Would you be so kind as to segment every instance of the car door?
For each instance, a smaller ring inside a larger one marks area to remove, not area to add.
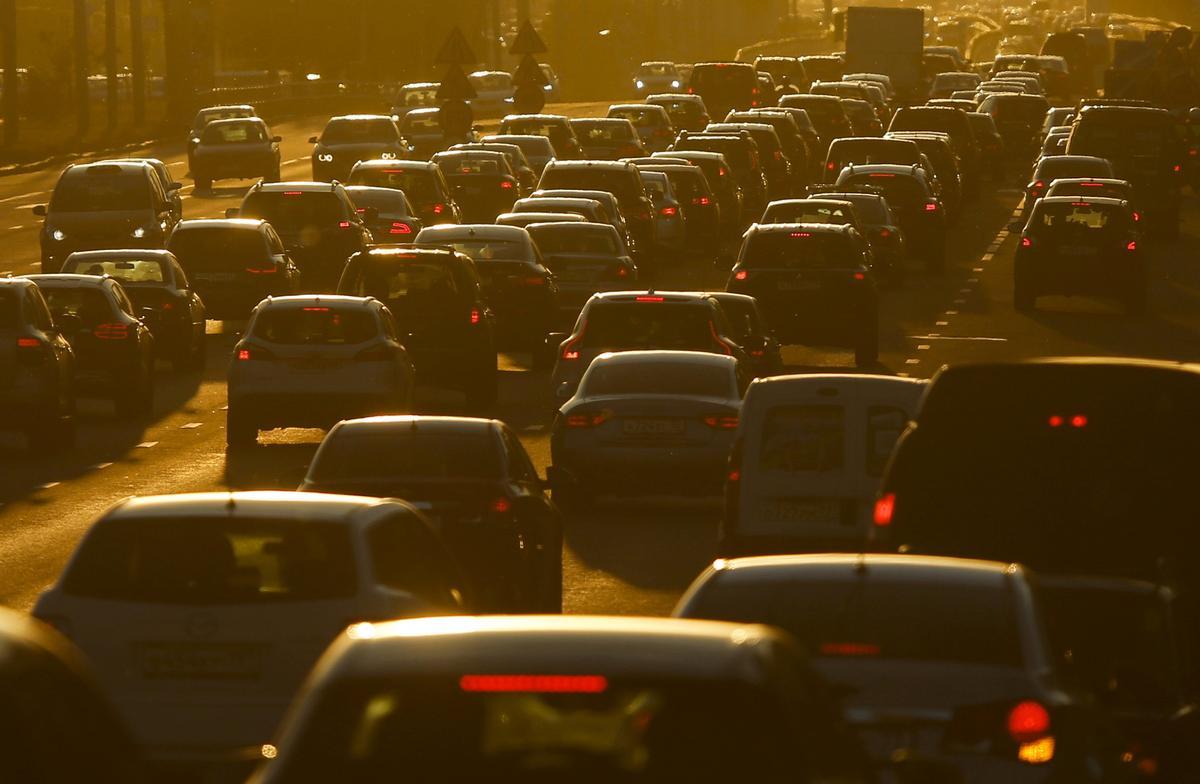
[[[171,269],[177,291],[188,300],[189,320],[198,337],[203,337],[206,329],[206,311],[203,301],[191,286],[181,266],[175,261],[171,261]]]

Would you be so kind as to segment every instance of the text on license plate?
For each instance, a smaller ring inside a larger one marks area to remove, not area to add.
[[[682,433],[686,427],[683,419],[661,419],[636,418],[623,420],[623,432],[628,435],[646,436],[655,435],[673,435]]]
[[[763,505],[762,516],[766,521],[802,524],[820,524],[824,525],[841,524],[841,510],[839,501],[814,499],[812,500],[782,500],[768,501]]]
[[[252,679],[260,676],[263,662],[263,646],[241,643],[144,643],[135,646],[135,653],[142,675],[149,679]]]

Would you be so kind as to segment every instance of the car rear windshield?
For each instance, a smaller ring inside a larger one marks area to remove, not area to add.
[[[352,597],[356,591],[356,570],[350,538],[345,526],[310,522],[248,519],[224,515],[214,519],[185,517],[124,519],[101,522],[86,538],[63,578],[63,591],[76,596],[114,601],[176,605],[216,605],[325,600]]]
[[[609,117],[627,119],[636,127],[655,127],[666,124],[667,120],[662,116],[661,112],[648,108],[624,107],[617,109],[610,110]]]
[[[583,144],[598,144],[624,142],[631,141],[635,135],[632,128],[625,123],[617,122],[594,122],[580,121],[572,124],[577,136]]]
[[[997,581],[993,587],[940,581],[924,583],[889,580],[885,575],[872,575],[869,567],[860,578],[827,580],[756,576],[739,581],[735,576],[720,576],[697,596],[690,613],[693,617],[772,624],[792,633],[813,656],[1017,666],[1022,662],[1021,644],[1011,592]]]
[[[359,170],[353,173],[350,182],[354,184],[397,189],[402,190],[412,203],[419,204],[436,201],[441,197],[435,176],[431,170],[419,169],[392,168],[384,169],[368,168]]]
[[[63,178],[56,187],[49,206],[50,212],[85,212],[147,210],[151,208],[151,187],[144,173],[140,170],[109,172],[86,169],[77,173],[73,172]]]
[[[920,163],[920,149],[915,143],[905,140],[866,139],[862,140],[839,140],[834,142],[829,153],[829,161],[838,163],[843,167],[850,164],[889,164],[910,165]]]
[[[772,203],[764,213],[762,222],[767,224],[776,223],[810,223],[847,225],[854,223],[853,209],[838,206],[822,205],[807,203]]]
[[[438,91],[436,87],[428,87],[426,88],[402,88],[399,92],[397,98],[397,104],[412,107],[425,107],[437,105],[437,93]]]
[[[494,175],[504,173],[500,157],[471,155],[455,155],[442,157],[436,162],[445,176],[464,175],[489,174]]]
[[[190,227],[175,231],[169,242],[169,249],[189,272],[218,271],[230,269],[242,270],[263,260],[270,254],[264,237],[256,228],[208,227]]]
[[[702,171],[688,170],[677,170],[673,169],[665,171],[677,199],[685,205],[695,200],[709,195],[710,191]]]
[[[333,192],[304,192],[300,191],[268,192],[258,191],[248,195],[242,204],[240,217],[266,220],[279,232],[291,232],[309,228],[323,229],[333,227],[348,217],[339,198]]]
[[[1172,132],[1166,122],[1159,122],[1157,116],[1151,116],[1148,120],[1133,113],[1126,115],[1107,116],[1092,118],[1085,113],[1073,132],[1071,147],[1073,153],[1091,155],[1110,159],[1135,157],[1142,158],[1160,158],[1168,153]]]
[[[734,169],[749,174],[758,163],[757,156],[753,151],[750,145],[740,139],[732,138],[699,138],[692,136],[677,143],[674,148],[685,151],[689,150],[721,153]]]
[[[511,75],[507,73],[492,73],[481,75],[473,75],[469,77],[471,84],[478,90],[490,91],[491,90],[503,90],[511,88],[513,84],[513,80]]]
[[[422,431],[418,428],[394,428],[384,432],[366,433],[340,432],[322,447],[315,460],[311,473],[312,479],[322,482],[419,479],[498,478],[502,473],[500,459],[490,432],[458,433],[439,431]]]
[[[568,128],[563,121],[545,121],[537,119],[513,119],[504,121],[503,128],[505,134],[520,135],[530,135],[547,137],[556,147],[566,142],[570,136]]]
[[[398,133],[394,123],[389,119],[350,120],[332,120],[324,130],[321,136],[321,142],[325,144],[350,144],[380,142],[392,142],[398,138]]]
[[[641,185],[640,176],[636,180],[629,170],[621,169],[590,168],[547,168],[539,183],[539,189],[564,189],[606,191],[612,193],[620,202],[629,203],[644,195],[644,189]]]
[[[532,261],[531,255],[526,245],[515,241],[503,240],[471,239],[472,240],[455,239],[447,241],[434,241],[441,246],[448,246],[463,254],[468,256],[477,263],[484,263],[492,261]]]
[[[381,215],[398,216],[406,216],[409,212],[409,207],[405,194],[396,189],[389,189],[381,188],[377,190],[360,190],[348,189],[348,194],[357,211],[362,212],[367,208],[374,207]]]
[[[201,137],[202,144],[216,144],[214,145],[241,143],[264,143],[267,139],[266,131],[260,123],[226,123],[208,124]]]
[[[741,266],[753,269],[812,269],[857,267],[863,262],[846,235],[800,230],[790,232],[757,233],[748,238],[740,259]]]
[[[914,177],[886,172],[854,173],[838,182],[843,185],[863,185],[881,188],[884,192],[888,203],[891,208],[903,210],[919,210],[929,197],[923,184]]]
[[[356,290],[348,293],[358,296],[371,296],[387,302],[394,312],[400,302],[410,306],[420,306],[435,308],[443,305],[447,296],[453,297],[457,295],[457,288],[452,271],[445,264],[415,260],[398,263],[389,259],[370,259],[365,260],[361,276],[357,281]]]
[[[13,330],[21,327],[19,300],[18,293],[11,289],[0,289],[0,329],[7,330]]]
[[[329,781],[419,779],[459,781],[618,781],[633,784],[685,781],[783,781],[794,767],[795,730],[774,694],[727,679],[713,681],[661,676],[652,680],[624,678],[591,670],[572,669],[565,679],[554,675],[504,676],[485,668],[478,672],[457,670],[347,682],[324,693],[279,773],[288,780],[312,784]]]
[[[588,309],[583,337],[579,344],[586,347],[600,347],[612,349],[659,349],[702,350],[713,346],[711,309],[692,303],[655,302],[608,302],[594,305]]]
[[[1048,204],[1044,203],[1038,204],[1038,218],[1033,222],[1035,226],[1064,232],[1102,230],[1119,219],[1118,208],[1105,205],[1098,205],[1081,202],[1069,204],[1056,203]]]
[[[670,116],[680,115],[685,116],[698,116],[702,114],[702,110],[699,102],[690,100],[681,100],[659,99],[652,102],[655,104],[662,107],[667,111]]]
[[[876,196],[850,193],[838,194],[831,193],[826,195],[830,198],[848,201],[854,205],[854,210],[856,215],[862,223],[870,225],[886,224],[890,222],[886,207],[886,203],[884,199]]]
[[[220,110],[208,110],[200,112],[197,117],[194,127],[197,130],[201,130],[206,127],[209,123],[219,120],[228,119],[234,119],[254,116],[253,111],[245,109],[222,109]]]
[[[1103,178],[1112,176],[1112,171],[1107,161],[1092,159],[1078,159],[1064,156],[1045,160],[1038,166],[1035,174],[1037,179],[1048,182],[1057,179],[1097,177]]]
[[[441,134],[442,130],[440,122],[440,116],[438,112],[411,112],[403,117],[401,124],[402,131],[426,134]]]
[[[580,395],[587,397],[610,395],[665,395],[728,398],[737,395],[731,368],[696,363],[666,362],[651,364],[629,363],[612,363],[592,366],[583,379]]]
[[[757,77],[753,67],[748,65],[716,64],[695,67],[691,76],[690,85],[698,94],[715,93],[746,94],[757,88]]]
[[[584,225],[572,226],[568,224],[563,226],[546,226],[530,229],[531,234],[539,249],[544,255],[569,254],[619,255],[616,230],[609,226],[592,226]]]
[[[1030,99],[1014,96],[996,96],[985,100],[981,106],[981,110],[991,114],[997,123],[1018,123],[1033,127],[1041,125],[1045,117],[1047,106],[1046,100]]]
[[[165,281],[164,265],[159,260],[145,259],[135,259],[125,260],[109,258],[102,259],[85,259],[69,260],[64,266],[62,272],[67,273],[94,275],[108,275],[118,279],[124,285],[160,284]]]
[[[83,326],[90,328],[113,320],[116,315],[116,307],[99,288],[92,286],[82,286],[76,287],[43,285],[41,290],[54,320],[58,321],[65,316],[72,316],[78,318]]]
[[[379,335],[379,328],[371,313],[361,309],[334,308],[315,305],[301,308],[273,308],[261,311],[255,320],[252,335],[257,338],[272,343],[290,345],[352,345],[368,341]]]

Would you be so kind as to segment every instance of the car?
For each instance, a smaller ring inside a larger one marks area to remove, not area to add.
[[[167,249],[178,261],[193,291],[204,301],[207,318],[245,320],[256,304],[266,297],[293,294],[300,289],[300,273],[275,229],[266,221],[243,219],[194,219],[181,222],[171,236]]]
[[[887,129],[889,133],[902,132],[936,132],[948,135],[954,151],[958,156],[962,179],[962,190],[965,198],[972,198],[978,194],[980,177],[982,170],[979,145],[972,132],[970,122],[966,116],[967,112],[957,108],[924,106],[920,107],[901,107],[896,111]]]
[[[830,198],[822,195],[800,199],[784,199],[770,202],[756,223],[760,225],[806,223],[850,226],[861,235],[866,235],[853,204],[845,200]]]
[[[963,204],[969,195],[969,186],[966,174],[960,163],[961,159],[949,135],[941,132],[921,131],[900,131],[887,133],[888,138],[909,139],[916,143],[933,174],[933,180],[937,187],[938,196],[945,210],[947,221],[952,224],[957,223],[962,214]]]
[[[374,243],[379,244],[410,241],[422,228],[424,223],[416,214],[416,210],[401,189],[353,185],[345,187],[346,192],[371,235]]]
[[[672,152],[656,153],[652,155],[652,159],[661,159],[668,164],[677,160],[700,168],[713,192],[710,202],[716,204],[716,230],[720,238],[730,238],[740,235],[742,228],[742,216],[744,209],[744,194],[723,153],[695,150],[680,150]]]
[[[840,80],[815,80],[809,86],[806,93],[816,95],[828,95],[835,96],[840,99],[851,98],[865,101],[871,104],[870,95],[870,88],[863,81]]]
[[[782,343],[828,344],[853,347],[857,366],[877,362],[879,337],[878,296],[871,268],[872,256],[867,240],[850,226],[806,223],[754,225],[747,231],[736,262],[730,272],[726,290],[755,297]]]
[[[448,247],[471,258],[482,282],[486,301],[495,314],[499,341],[503,345],[540,351],[547,335],[555,326],[558,319],[559,293],[556,277],[548,267],[539,249],[525,229],[516,227],[479,224],[433,226],[422,230],[414,242],[419,246]]]
[[[538,190],[562,189],[607,191],[613,194],[629,227],[629,232],[638,250],[653,248],[654,227],[653,204],[637,167],[632,164],[613,161],[562,161],[556,160],[549,163],[544,170],[538,184]]]
[[[163,767],[184,765],[233,778],[260,756],[293,695],[326,646],[351,622],[462,611],[462,574],[429,523],[411,506],[400,501],[327,494],[286,492],[220,492],[126,498],[93,521],[55,583],[37,598],[33,617],[62,629],[89,660],[98,681],[149,760]]]
[[[994,183],[1002,183],[1006,177],[1006,166],[1007,152],[1004,140],[998,129],[992,116],[972,109],[966,113],[972,132],[979,144],[982,165]]]
[[[932,181],[920,165],[904,166],[892,164],[868,164],[847,166],[838,177],[836,185],[842,188],[849,186],[870,186],[882,190],[892,214],[903,232],[907,246],[914,255],[923,259],[928,270],[936,273],[944,270],[946,257],[946,220],[943,207],[934,190]]]
[[[499,215],[510,210],[520,191],[519,180],[503,153],[479,150],[456,150],[436,153],[432,160],[441,170],[462,213],[462,220],[471,223],[490,223]]]
[[[685,81],[675,63],[659,61],[642,62],[637,69],[633,78],[633,85],[637,94],[643,97],[659,92],[669,90],[678,90],[682,88]]]
[[[437,163],[423,161],[391,161],[382,160],[358,162],[351,173],[349,184],[401,189],[417,211],[417,215],[426,226],[462,222],[462,209],[453,196],[453,191]]]
[[[635,243],[617,197],[609,191],[586,189],[555,188],[534,190],[528,197],[536,199],[546,198],[581,199],[594,200],[602,205],[603,221],[613,226],[621,237],[626,249],[635,256],[639,254],[641,249]]]
[[[850,165],[877,164],[883,163],[909,166],[922,164],[921,151],[915,140],[907,138],[885,137],[842,137],[834,140],[829,146],[822,172],[822,182],[829,183],[836,181],[843,169]]]
[[[308,141],[314,146],[311,156],[312,176],[313,181],[346,181],[355,163],[364,160],[387,159],[406,159],[412,154],[407,142],[401,135],[396,122],[390,115],[355,114],[336,116],[330,119],[319,136],[310,137]]]
[[[34,205],[33,214],[44,219],[39,235],[42,273],[57,273],[70,253],[80,250],[132,247],[139,248],[161,248],[177,223],[169,195],[162,187],[154,169],[149,163],[130,161],[100,161],[68,165],[59,176],[48,204]]]
[[[476,117],[504,115],[510,107],[514,94],[513,74],[505,71],[491,70],[480,70],[468,74],[468,80],[475,92],[475,96],[468,101]]]
[[[930,98],[949,98],[955,91],[966,90],[974,91],[981,81],[981,77],[973,72],[968,71],[964,72],[945,72],[937,74],[934,78],[930,88]]]
[[[114,277],[58,273],[29,275],[27,279],[36,283],[49,309],[53,324],[70,343],[75,356],[73,387],[77,395],[111,399],[118,417],[129,419],[146,419],[153,413],[155,386],[154,368],[155,352],[154,339],[149,329],[135,314],[135,308],[119,282]]]
[[[853,136],[852,126],[838,97],[806,94],[783,95],[779,100],[779,107],[804,110],[809,118],[818,136],[816,159],[824,159],[834,139]]]
[[[6,652],[0,668],[0,688],[8,697],[7,715],[14,728],[0,749],[3,754],[5,774],[19,780],[49,784],[66,784],[84,780],[101,784],[123,784],[143,781],[147,771],[139,748],[98,683],[90,665],[76,647],[55,629],[22,613],[6,610],[0,612],[0,646]],[[48,726],[56,728],[51,734],[40,730]]]
[[[1054,106],[1046,110],[1041,128],[1041,132],[1044,137],[1052,127],[1070,126],[1074,120],[1076,111],[1076,107],[1072,106]]]
[[[872,105],[864,100],[849,98],[840,98],[841,102],[851,124],[852,131],[857,135],[866,136],[878,136],[883,134],[883,124]]]
[[[0,405],[8,414],[0,425],[4,429],[24,432],[30,451],[51,453],[73,447],[75,440],[75,353],[69,340],[55,324],[45,299],[36,283],[26,278],[0,277]]]
[[[254,118],[258,116],[255,108],[250,105],[219,105],[204,107],[197,111],[188,134],[187,150],[189,172],[193,166],[193,155],[195,148],[200,142],[201,135],[209,123],[217,120]]]
[[[827,55],[810,55],[798,57],[798,61],[804,68],[809,79],[814,80],[837,80],[845,70],[845,60],[843,55],[835,54]],[[807,84],[802,86],[807,88]]]
[[[1133,203],[1133,189],[1128,181],[1112,178],[1078,177],[1074,178],[1058,178],[1050,181],[1045,191],[1045,197],[1056,197],[1075,196],[1084,199],[1097,197],[1115,199]],[[1139,221],[1141,216],[1134,214],[1134,220]]]
[[[782,198],[792,193],[792,164],[785,152],[780,139],[772,124],[759,122],[739,122],[712,123],[705,130],[705,134],[740,134],[745,131],[754,139],[763,175],[766,179],[768,198]]]
[[[559,156],[549,137],[539,135],[513,134],[498,134],[484,136],[479,140],[484,144],[493,144],[498,143],[511,144],[520,148],[524,153],[535,176],[531,184],[531,188],[536,185],[536,178],[540,176],[547,162]]]
[[[581,215],[589,221],[599,223],[609,223],[611,220],[600,201],[588,198],[552,196],[532,196],[518,201],[512,205],[512,213],[532,212],[537,213],[548,213],[561,212]]]
[[[1003,140],[1007,157],[1007,169],[1021,173],[1032,163],[1040,144],[1040,131],[1042,122],[1050,107],[1046,97],[1014,94],[993,94],[985,97],[979,104],[979,112],[991,115]]]
[[[441,416],[394,416],[351,419],[338,424],[322,440],[300,490],[403,498],[428,516],[464,571],[475,608],[487,612],[562,612],[562,522],[523,446],[513,430],[499,420]]]
[[[1115,177],[1111,162],[1104,158],[1096,156],[1070,155],[1053,155],[1040,158],[1034,168],[1029,182],[1026,186],[1020,224],[1024,226],[1035,203],[1044,196],[1050,182],[1057,179],[1076,178],[1092,178],[1111,179]]]
[[[157,176],[160,186],[167,196],[173,221],[177,222],[183,219],[183,200],[181,194],[182,184],[175,180],[169,169],[168,165],[158,158],[129,158],[115,160],[126,160],[137,163],[143,163],[149,165]]]
[[[497,216],[495,223],[497,225],[525,228],[534,223],[568,222],[589,223],[590,221],[583,215],[576,213],[554,212],[512,212]]]
[[[332,647],[271,749],[278,757],[263,765],[251,784],[306,784],[317,779],[342,779],[367,765],[374,770],[407,770],[420,777],[440,775],[457,781],[492,777],[507,781],[547,779],[597,781],[618,778],[633,782],[745,779],[770,783],[867,780],[870,766],[856,741],[839,720],[833,689],[813,674],[786,635],[766,627],[654,618],[568,616],[551,618],[525,617],[435,618],[353,627]],[[372,729],[358,741],[353,731],[366,721]],[[511,720],[491,722],[488,717],[502,714]]]
[[[1070,134],[1070,127],[1064,128],[1052,128],[1046,135],[1043,142],[1040,157],[1065,154],[1067,142]]]
[[[478,141],[474,129],[461,134],[447,134],[442,127],[440,117],[440,107],[413,108],[399,119],[398,126],[400,134],[407,142],[411,150],[410,155],[412,160],[423,160],[456,144]]]
[[[1014,263],[1014,306],[1021,311],[1033,310],[1040,294],[1087,294],[1107,296],[1119,300],[1130,315],[1143,315],[1147,306],[1149,274],[1138,245],[1139,231],[1128,202],[1103,197],[1047,196],[1036,202],[1021,234]]]
[[[169,250],[132,250],[82,251],[68,255],[61,271],[66,274],[107,275],[118,281],[135,308],[135,312],[150,328],[158,356],[170,360],[176,369],[187,370],[203,369],[206,359],[206,311],[204,303],[191,285],[178,260]]]
[[[691,351],[645,350],[598,354],[590,363],[573,395],[561,405],[551,429],[551,467],[548,471],[556,502],[575,512],[590,506],[597,495],[719,495],[743,393],[749,378],[734,356]]]
[[[816,373],[757,379],[749,385],[727,471],[725,506],[716,549],[721,557],[812,551],[857,551],[867,546],[873,531],[874,503],[882,474],[894,443],[915,412],[926,382],[891,376]]]
[[[780,372],[783,365],[781,346],[772,329],[767,322],[756,300],[751,296],[722,291],[707,292],[722,308],[730,328],[730,338],[744,350],[745,357],[741,364],[749,377],[764,377]]]
[[[1183,162],[1187,154],[1178,120],[1165,109],[1137,106],[1110,105],[1106,106],[1085,106],[1078,112],[1066,149],[1068,155],[1099,156],[1112,162],[1113,176],[1129,181],[1133,187],[1136,200],[1145,217],[1147,229],[1168,239],[1178,238],[1179,230]]]
[[[708,293],[650,290],[597,291],[585,303],[570,333],[551,333],[546,342],[556,353],[551,384],[559,401],[564,401],[574,395],[580,380],[593,359],[601,354],[632,350],[681,350],[722,354],[745,360],[745,350],[731,338],[732,329],[718,301]]]
[[[227,217],[267,221],[278,234],[292,262],[298,267],[304,287],[312,291],[332,292],[348,257],[372,244],[373,238],[364,221],[367,213],[359,214],[344,186],[337,182],[294,182],[264,183],[260,182],[251,187],[243,198],[240,208],[228,212]]]
[[[666,258],[680,259],[686,247],[686,232],[684,208],[672,187],[667,174],[639,167],[647,191],[650,195],[654,206],[654,246],[656,255]]]
[[[754,66],[748,63],[726,62],[703,62],[695,65],[687,86],[687,92],[701,96],[714,117],[724,117],[730,110],[744,110],[769,105],[774,101],[774,94],[766,95],[759,84]]]
[[[587,160],[609,160],[614,161],[624,158],[644,155],[648,152],[643,145],[640,136],[630,120],[620,117],[609,117],[605,118],[579,118],[570,120],[571,126],[582,148],[583,158]]]
[[[544,63],[540,63],[538,68],[542,71],[546,84],[542,85],[546,95],[546,101],[550,103],[562,102],[561,84],[559,77],[551,65]]]
[[[358,297],[374,297],[387,306],[398,324],[399,340],[409,352],[421,384],[434,386],[448,385],[464,394],[469,407],[482,408],[495,404],[498,388],[498,375],[496,341],[496,317],[483,293],[483,286],[475,264],[470,257],[450,249],[384,246],[357,253],[347,264],[338,287],[338,293]]]
[[[1117,745],[1106,736],[1102,718],[1087,696],[1075,690],[1045,637],[1033,575],[1022,566],[1002,562],[860,553],[762,556],[718,561],[695,580],[673,612],[674,617],[774,624],[795,635],[821,674],[845,688],[844,712],[873,759],[885,763],[896,753],[916,755],[952,764],[966,781],[1040,782],[1063,777],[1071,780],[1119,781],[1123,772]]]
[[[667,112],[670,121],[675,130],[701,131],[712,120],[702,97],[698,95],[682,93],[660,93],[647,96],[645,100],[645,104],[660,106]]]
[[[677,163],[671,163],[669,159],[650,158],[644,163],[636,163],[644,178],[649,174],[659,173],[665,176],[678,203],[684,226],[684,243],[688,251],[711,255],[719,251],[720,209],[717,197],[701,168],[682,159]]]
[[[742,212],[737,218],[741,225],[749,223],[755,215],[759,214],[768,201],[768,185],[756,142],[749,132],[744,130],[734,134],[681,132],[671,148],[671,154],[693,151],[716,152],[723,154],[728,164],[730,173],[742,191]]]
[[[498,136],[541,136],[549,139],[554,151],[554,158],[561,161],[583,158],[582,147],[567,117],[563,115],[545,114],[511,114],[504,117],[501,122]],[[495,137],[487,137],[492,140],[501,141],[504,139]]]
[[[452,145],[449,152],[470,151],[497,152],[504,155],[518,183],[517,193],[518,197],[528,195],[536,186],[538,174],[533,168],[523,149],[519,146],[514,144],[498,142],[474,142]]]
[[[811,132],[814,144],[801,129],[792,113],[766,110],[749,110],[742,112],[730,112],[725,119],[726,123],[746,124],[746,129],[754,131],[753,125],[764,124],[773,128],[780,145],[782,154],[788,161],[788,171],[790,179],[788,186],[790,193],[798,193],[810,180],[814,166],[819,163],[813,160],[815,153],[815,131]]]
[[[904,263],[907,253],[907,247],[904,235],[890,209],[883,190],[869,186],[858,186],[844,189],[836,185],[810,187],[810,198],[829,199],[850,202],[859,223],[859,230],[866,238],[872,249],[874,271],[879,279],[898,286],[905,277]]]
[[[587,300],[596,292],[624,290],[638,281],[639,272],[628,247],[614,227],[599,223],[535,222],[526,226],[526,230],[540,253],[543,263],[553,274],[558,290],[557,304],[560,312],[574,318]],[[540,360],[539,354],[535,353],[535,360]]]
[[[633,125],[643,147],[648,153],[667,149],[677,132],[665,107],[656,104],[644,103],[642,104],[618,104],[610,105],[607,112],[607,117],[625,119]]]
[[[243,336],[234,346],[228,370],[227,444],[232,450],[256,445],[260,430],[291,427],[328,427],[344,418],[372,414],[405,413],[411,410],[415,383],[414,365],[400,339],[393,317],[384,305],[375,299],[332,295],[296,295],[264,299],[253,311]]]
[[[240,118],[212,121],[206,126],[192,152],[191,172],[197,191],[210,191],[215,180],[233,178],[260,178],[273,183],[280,179],[280,144],[282,138],[273,134],[265,122],[259,118]]]
[[[436,108],[439,104],[437,94],[441,86],[439,82],[413,82],[402,85],[397,91],[392,101],[391,114],[397,121],[413,110],[421,108]]]
[[[790,86],[794,88],[807,87],[812,81],[807,75],[803,66],[797,58],[788,56],[772,56],[760,55],[755,57],[754,64],[755,70],[761,73],[770,73],[778,86]]]
[[[941,98],[939,99],[931,99],[925,103],[929,106],[947,107],[960,109],[969,113],[974,113],[978,106],[972,98]]]

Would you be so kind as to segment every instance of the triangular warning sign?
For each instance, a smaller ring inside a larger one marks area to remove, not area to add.
[[[548,48],[530,21],[527,20],[521,28],[509,49],[510,54],[536,54],[547,52]]]
[[[448,64],[471,65],[479,61],[459,28],[455,27],[442,46],[434,60],[435,64]]]
[[[529,85],[540,87],[550,84],[537,61],[532,55],[526,55],[518,66],[513,75],[513,80],[515,85]]]
[[[477,93],[462,69],[457,65],[453,64],[448,67],[437,92],[437,98],[441,101],[455,100],[460,101],[468,101],[477,97]]]

